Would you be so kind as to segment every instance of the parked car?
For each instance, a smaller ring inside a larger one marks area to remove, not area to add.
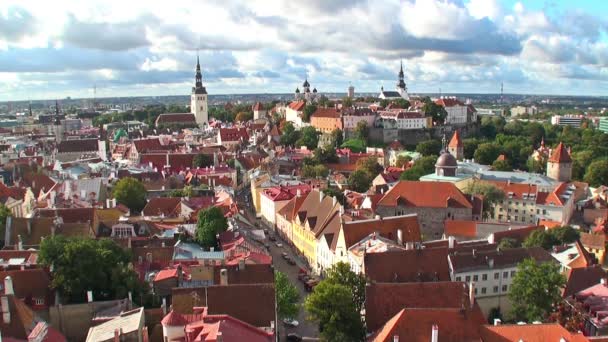
[[[268,238],[269,240],[274,242],[275,240],[276,242],[276,237],[273,235],[269,235]]]
[[[290,257],[286,258],[287,263],[291,265],[296,265],[296,264],[295,260]]]
[[[319,282],[319,280],[317,279],[310,279],[309,281],[305,283],[305,287],[306,291],[311,292],[314,288]]]
[[[287,326],[293,327],[297,327],[299,324],[299,322],[298,321],[293,319],[285,318],[284,320],[283,318],[283,323]]]
[[[302,341],[302,337],[299,335],[295,333],[290,333],[289,335],[288,333],[286,340],[289,342],[300,342]]]
[[[278,248],[282,248],[283,247],[282,243],[277,242],[275,243]]]
[[[270,249],[270,244],[268,243],[264,243],[264,247],[268,249]]]
[[[287,259],[289,256],[287,252],[282,252],[281,255],[284,259]]]
[[[312,278],[309,275],[305,275],[301,277],[300,280],[301,281],[305,284]]]
[[[301,280],[302,280],[306,277],[310,277],[309,276],[307,272],[300,272],[298,275],[298,279]]]

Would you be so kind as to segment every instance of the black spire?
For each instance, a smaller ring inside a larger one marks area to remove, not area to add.
[[[399,76],[399,80],[397,84],[397,87],[401,89],[405,89],[406,87],[406,85],[404,81],[404,74],[402,61],[401,60],[401,64],[399,73],[398,78]]]
[[[197,54],[197,61],[195,79],[195,86],[192,91],[196,94],[206,94],[206,90],[202,83],[202,75],[200,65],[199,57]]]
[[[29,103],[29,115],[31,118],[32,114],[32,106],[30,101]]]
[[[59,105],[57,100],[56,99],[55,112],[55,125],[61,125],[60,119],[59,116]]]

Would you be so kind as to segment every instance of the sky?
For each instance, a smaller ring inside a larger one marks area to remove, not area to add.
[[[608,96],[608,1],[418,0],[149,0],[143,1],[83,0],[1,0],[0,5],[0,101],[92,97],[95,86],[97,97],[168,95],[188,95],[193,85],[197,53],[200,59],[204,82],[209,94],[292,93],[306,78],[320,92],[344,92],[351,83],[357,92],[377,92],[381,88],[394,89],[401,60],[410,93],[498,93],[503,82],[505,93]]]

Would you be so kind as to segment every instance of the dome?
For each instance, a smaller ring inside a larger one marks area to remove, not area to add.
[[[315,87],[313,90],[313,93],[317,93],[317,89]]]
[[[308,81],[307,82],[307,78],[303,84],[303,87],[310,87],[310,85]]]
[[[455,168],[458,166],[456,158],[453,156],[448,152],[443,151],[437,160],[437,161],[435,165],[436,167],[449,168]]]
[[[300,93],[300,92],[299,88],[296,88],[295,93]]]

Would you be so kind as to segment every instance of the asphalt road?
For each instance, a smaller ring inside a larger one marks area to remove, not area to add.
[[[309,293],[305,289],[303,283],[297,279],[300,268],[306,268],[304,263],[286,242],[282,241],[276,234],[274,234],[278,240],[275,242],[270,241],[266,238],[264,242],[270,245],[269,252],[273,259],[273,264],[275,269],[287,275],[292,284],[294,284],[300,293],[300,299],[299,303],[302,304]],[[311,338],[306,340],[316,340],[319,335],[317,324],[306,319],[306,313],[302,306],[296,318],[299,323],[298,327],[289,327],[280,322],[277,325],[280,340],[284,342],[286,334],[291,333],[296,333],[304,338]],[[265,226],[260,220],[256,220],[254,210],[250,201],[245,201],[245,197],[243,193],[237,193],[237,198],[239,209],[244,209],[244,216],[251,222],[259,222],[261,229],[265,228],[272,232],[270,228]],[[251,237],[246,231],[256,228],[247,225],[241,221],[238,222],[240,229],[247,237]],[[296,265],[289,265],[282,256],[282,252],[286,252],[292,259],[296,261]],[[279,241],[283,246],[279,248],[275,243]],[[254,241],[261,247],[263,244]],[[253,241],[252,239],[247,240]]]

